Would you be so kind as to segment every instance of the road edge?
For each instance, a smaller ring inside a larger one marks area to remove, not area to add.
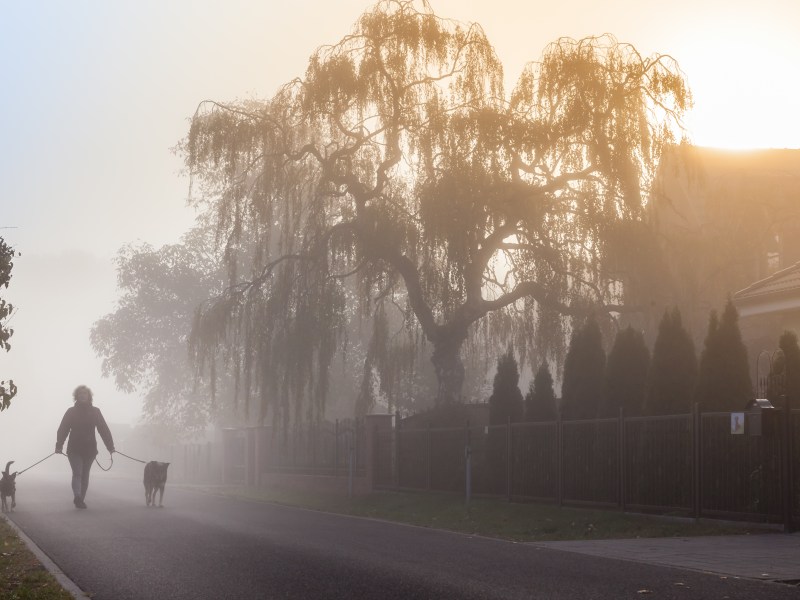
[[[52,560],[11,518],[5,518],[6,522],[45,568],[56,580],[62,588],[76,600],[84,600],[90,596],[78,587]]]

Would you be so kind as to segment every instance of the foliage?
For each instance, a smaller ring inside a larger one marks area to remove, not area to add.
[[[14,530],[3,517],[0,521],[0,547],[2,547],[2,562],[0,562],[0,598],[15,600],[71,600],[75,597],[63,588]]]
[[[610,417],[617,416],[621,407],[626,416],[637,416],[642,414],[644,402],[648,370],[650,362],[650,354],[641,332],[629,326],[617,333],[606,364],[605,380],[606,390],[600,412],[599,417]]]
[[[91,343],[96,354],[102,358],[103,376],[113,376],[117,387],[125,392],[144,391],[143,413],[153,423],[171,424],[179,431],[190,431],[205,426],[213,416],[222,412],[211,403],[210,381],[203,385],[196,382],[189,356],[187,341],[196,308],[210,295],[221,291],[224,280],[224,272],[214,251],[213,233],[207,228],[199,227],[184,235],[180,243],[167,245],[157,249],[147,244],[123,246],[116,258],[118,288],[122,292],[115,311],[96,321],[91,330]],[[214,385],[225,380],[226,394],[233,401],[234,386],[230,377],[214,377]]]
[[[558,415],[557,402],[553,386],[553,380],[547,363],[542,363],[535,375],[530,385],[529,390],[525,397],[524,403],[525,411],[525,421],[553,421],[557,419]]]
[[[768,398],[778,407],[782,395],[787,394],[795,409],[800,403],[800,348],[796,332],[786,330],[780,337],[778,346],[780,351],[775,352],[772,362],[768,390]]]
[[[738,312],[729,298],[720,319],[715,311],[711,312],[705,345],[700,357],[696,398],[703,411],[735,411],[744,409],[746,404],[753,396],[753,392],[748,361],[747,350],[742,340],[738,324]]]
[[[604,374],[606,359],[600,329],[596,319],[591,316],[572,337],[565,361],[562,386],[562,395],[560,408],[563,419],[592,419],[597,418],[599,407],[603,404],[604,382]]]
[[[425,1],[384,0],[361,16],[348,36],[313,53],[304,78],[285,85],[269,102],[203,103],[194,117],[184,147],[197,204],[213,216],[230,257],[251,248],[245,272],[230,270],[230,288],[197,316],[192,340],[199,360],[222,343],[240,347],[244,364],[259,364],[253,387],[282,420],[312,416],[325,404],[327,370],[335,353],[347,344],[342,332],[350,317],[370,314],[373,301],[389,301],[400,307],[408,339],[430,341],[440,403],[460,400],[465,373],[461,350],[514,339],[522,355],[534,347],[545,356],[563,344],[566,316],[584,315],[591,306],[609,309],[623,299],[602,268],[608,253],[607,235],[617,223],[642,220],[642,192],[650,181],[664,145],[672,141],[691,98],[676,63],[667,56],[642,57],[634,48],[609,36],[576,40],[563,38],[547,47],[540,61],[526,67],[509,97],[503,92],[503,69],[481,27],[438,18]],[[342,282],[350,276],[357,282],[349,287]]]
[[[645,415],[683,414],[690,411],[697,378],[697,362],[693,340],[683,326],[680,311],[676,308],[665,311],[660,323],[657,337],[654,344],[653,352],[647,379],[647,392],[645,400]]]
[[[518,386],[519,380],[518,364],[510,347],[498,360],[496,372],[493,383],[493,392],[489,399],[489,422],[494,425],[506,424],[509,418],[514,422],[522,421],[523,411],[523,397]]]
[[[0,288],[8,288],[11,279],[13,266],[13,258],[19,254],[0,237]],[[7,320],[13,311],[13,305],[0,298],[0,350],[10,351],[11,345],[9,341],[15,330],[7,326]],[[7,381],[0,381],[0,411],[8,408],[17,391],[17,387],[11,379]]]

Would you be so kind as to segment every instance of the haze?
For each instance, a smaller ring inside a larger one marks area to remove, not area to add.
[[[304,73],[307,57],[317,46],[337,41],[371,3],[356,0],[256,3],[228,0],[224,2],[38,2],[6,4],[0,22],[0,59],[3,87],[0,104],[0,234],[23,254],[16,260],[10,288],[2,293],[17,306],[11,352],[2,356],[2,379],[13,378],[20,390],[10,409],[0,414],[0,456],[14,456],[20,468],[52,451],[56,428],[74,387],[83,382],[94,389],[96,401],[110,423],[136,423],[140,412],[140,399],[117,392],[111,382],[101,378],[100,363],[89,346],[90,324],[113,309],[116,293],[112,259],[120,245],[139,240],[156,245],[176,241],[195,216],[185,205],[189,185],[179,158],[169,151],[188,130],[188,121],[201,99],[267,98],[281,83]],[[800,6],[796,0],[734,1],[677,0],[668,4],[651,0],[565,1],[549,4],[506,0],[486,1],[436,0],[431,5],[440,16],[481,23],[503,62],[510,86],[527,60],[537,60],[546,44],[561,36],[579,37],[609,32],[644,53],[665,52],[675,57],[686,74],[695,97],[695,109],[686,124],[695,144],[730,148],[797,147],[800,133],[797,105],[800,83],[794,72],[800,61],[800,43],[796,35]]]

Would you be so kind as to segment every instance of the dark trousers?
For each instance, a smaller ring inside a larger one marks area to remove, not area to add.
[[[72,477],[71,484],[74,495],[77,498],[84,499],[88,488],[90,470],[96,455],[92,454],[69,453],[68,459],[72,469]]]

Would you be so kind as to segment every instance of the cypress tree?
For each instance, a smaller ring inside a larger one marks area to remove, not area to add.
[[[779,347],[781,351],[774,358],[768,392],[768,397],[775,406],[780,406],[780,397],[786,393],[789,397],[793,408],[800,408],[800,349],[797,336],[793,331],[786,330],[779,339]]]
[[[572,337],[565,361],[561,405],[562,417],[566,419],[593,419],[597,417],[604,389],[604,374],[606,358],[602,345],[602,337],[597,321],[591,317]]]
[[[530,422],[533,421],[551,421],[557,419],[557,406],[553,384],[553,380],[547,364],[543,362],[535,375],[525,399],[525,420]]]
[[[647,380],[647,390],[645,404],[645,415],[655,415],[682,414],[691,411],[691,402],[694,395],[697,376],[697,361],[693,341],[683,326],[680,311],[676,307],[666,311],[659,325],[659,331],[655,342]]]
[[[489,424],[505,424],[510,416],[512,422],[518,422],[522,420],[523,410],[523,396],[518,386],[519,378],[518,364],[510,347],[506,353],[498,359],[497,368],[493,383],[493,392],[489,399]]]
[[[605,398],[599,416],[604,417],[610,417],[617,416],[621,407],[625,415],[632,416],[641,415],[643,411],[650,355],[642,333],[629,326],[618,332],[608,358],[605,375],[606,387]]]
[[[696,398],[703,411],[733,411],[742,410],[751,398],[753,393],[749,370],[747,351],[742,339],[738,324],[738,312],[729,298],[720,320],[714,310],[710,315],[708,331],[700,360]]]

